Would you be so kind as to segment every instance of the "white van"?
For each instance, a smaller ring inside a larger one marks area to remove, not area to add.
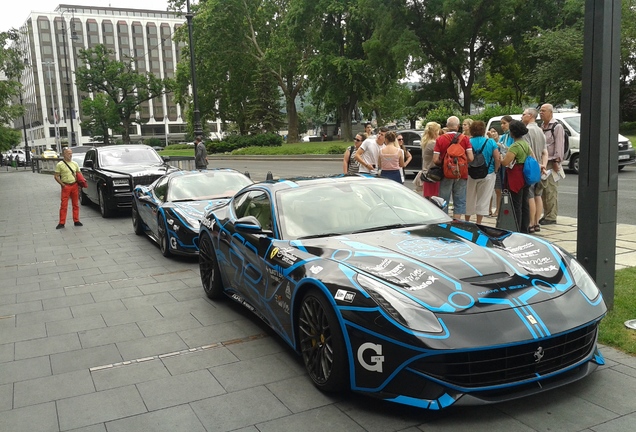
[[[580,113],[572,112],[564,112],[562,113],[553,113],[553,117],[564,127],[565,133],[569,135],[568,142],[568,146],[563,163],[564,168],[572,171],[578,174],[579,170],[579,158],[581,117]],[[619,134],[618,136],[619,154],[618,169],[621,170],[627,165],[636,163],[636,152],[633,147],[631,142],[626,137]],[[500,125],[500,121],[503,116],[499,116],[489,119],[486,131],[493,127],[501,134],[503,133]],[[521,120],[521,114],[510,115],[514,120]],[[541,119],[537,116],[537,123],[541,125]]]
[[[16,160],[16,156],[17,157],[18,165],[22,166],[26,165],[26,154],[24,150],[20,149],[12,149],[7,151],[4,155],[5,159],[5,163],[10,163],[7,161],[12,160]]]

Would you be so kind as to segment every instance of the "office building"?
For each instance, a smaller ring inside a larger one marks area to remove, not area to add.
[[[174,77],[182,46],[171,39],[176,29],[185,23],[185,18],[172,12],[104,7],[68,5],[61,4],[52,12],[32,12],[20,28],[21,37],[17,43],[25,54],[26,67],[21,79],[23,86],[23,103],[26,109],[25,116],[14,121],[14,127],[21,129],[24,117],[30,146],[38,152],[47,147],[52,147],[59,151],[62,146],[88,144],[92,141],[88,131],[82,128],[81,101],[91,95],[80,91],[75,84],[75,70],[80,67],[78,52],[101,44],[114,51],[117,59],[125,62],[132,57],[136,71],[151,73],[160,78]],[[185,135],[186,125],[182,109],[175,101],[171,93],[144,103],[136,114],[143,124],[135,124],[130,131],[132,142],[139,142],[152,136],[171,142],[182,141]]]

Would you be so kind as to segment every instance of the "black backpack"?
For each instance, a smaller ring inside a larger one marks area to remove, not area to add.
[[[489,164],[487,164],[485,158],[483,154],[483,150],[489,139],[486,139],[483,144],[479,152],[473,147],[474,157],[473,161],[469,162],[468,167],[468,173],[472,179],[482,179],[486,177],[488,173],[489,169]]]
[[[569,135],[566,130],[565,126],[562,125],[564,134],[564,155],[567,155],[569,148]],[[550,129],[546,129],[545,131],[549,131],[553,134],[553,139],[555,139],[555,135],[554,131],[557,125],[560,124],[558,121],[555,121],[553,125]]]

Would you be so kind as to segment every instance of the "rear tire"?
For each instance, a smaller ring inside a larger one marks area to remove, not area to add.
[[[579,173],[579,157],[578,155],[574,155],[571,160],[570,163],[570,167],[573,172],[578,175]]]
[[[322,293],[317,288],[312,288],[303,297],[299,313],[298,327],[297,331],[299,338],[302,357],[307,371],[315,386],[324,391],[340,391],[344,389],[348,378],[347,354],[342,331],[332,306]]]
[[[206,296],[211,299],[218,299],[222,297],[223,293],[223,285],[220,272],[219,267],[211,237],[208,233],[202,233],[199,246],[199,265],[201,280]]]
[[[79,200],[81,205],[86,206],[90,204],[90,201],[88,197],[83,191],[84,190],[80,188],[79,195]]]

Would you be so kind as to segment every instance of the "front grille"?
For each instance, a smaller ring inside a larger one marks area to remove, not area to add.
[[[161,174],[155,174],[155,175],[133,176],[132,179],[133,184],[133,188],[139,185],[149,185],[161,176]]]
[[[628,148],[628,143],[626,142],[619,142],[619,151],[627,150]]]
[[[426,358],[414,363],[411,367],[415,370],[443,381],[467,388],[476,388],[494,386],[531,379],[557,371],[577,363],[588,356],[594,348],[597,331],[597,323],[571,332],[529,343],[500,348],[444,354]],[[538,362],[539,353],[544,354]]]

